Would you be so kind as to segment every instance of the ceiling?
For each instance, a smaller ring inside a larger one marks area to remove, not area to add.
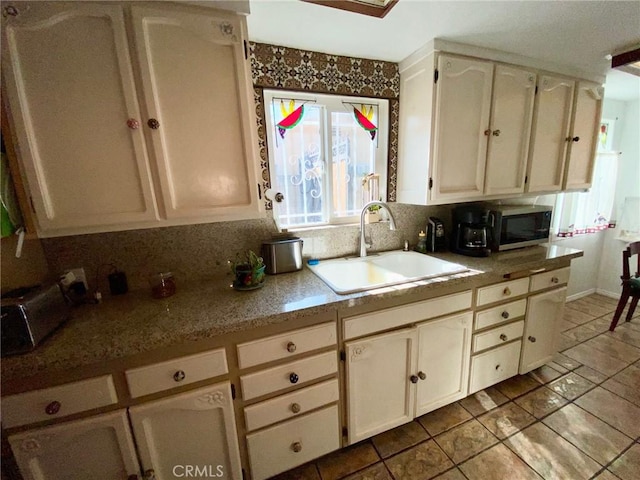
[[[452,1],[402,0],[382,19],[352,13],[296,0],[250,0],[251,13],[248,17],[249,38],[253,41],[342,55],[399,62],[432,39],[436,38],[505,51],[563,65],[569,65],[590,73],[601,74],[608,72],[610,64],[607,55],[620,52],[640,43],[640,1]]]

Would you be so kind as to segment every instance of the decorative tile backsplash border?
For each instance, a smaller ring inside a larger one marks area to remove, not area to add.
[[[263,88],[277,88],[333,94],[339,94],[390,99],[390,120],[387,185],[388,201],[396,201],[397,156],[398,152],[399,93],[400,83],[398,64],[392,62],[348,57],[266,44],[250,42],[250,59],[256,108],[262,183],[263,192],[270,187]],[[267,209],[271,209],[271,202],[266,199],[265,204]]]

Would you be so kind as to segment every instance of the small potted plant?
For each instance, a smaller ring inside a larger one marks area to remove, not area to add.
[[[251,250],[247,250],[242,254],[237,254],[235,261],[230,261],[230,266],[235,278],[233,282],[233,288],[237,290],[251,290],[259,288],[264,285],[265,277],[265,265],[262,257],[259,257],[256,253]]]

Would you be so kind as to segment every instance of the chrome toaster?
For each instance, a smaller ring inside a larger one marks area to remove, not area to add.
[[[271,274],[277,274],[302,270],[302,253],[303,241],[297,237],[287,237],[263,242],[262,247],[262,255],[266,268],[266,273]]]

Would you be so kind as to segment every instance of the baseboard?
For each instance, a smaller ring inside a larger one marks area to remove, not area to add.
[[[595,293],[618,300],[620,297],[621,292],[614,293],[601,289],[596,289]]]
[[[581,298],[585,297],[594,293],[596,293],[596,289],[594,288],[581,292],[577,293],[567,297],[566,301],[568,302],[580,299]]]

